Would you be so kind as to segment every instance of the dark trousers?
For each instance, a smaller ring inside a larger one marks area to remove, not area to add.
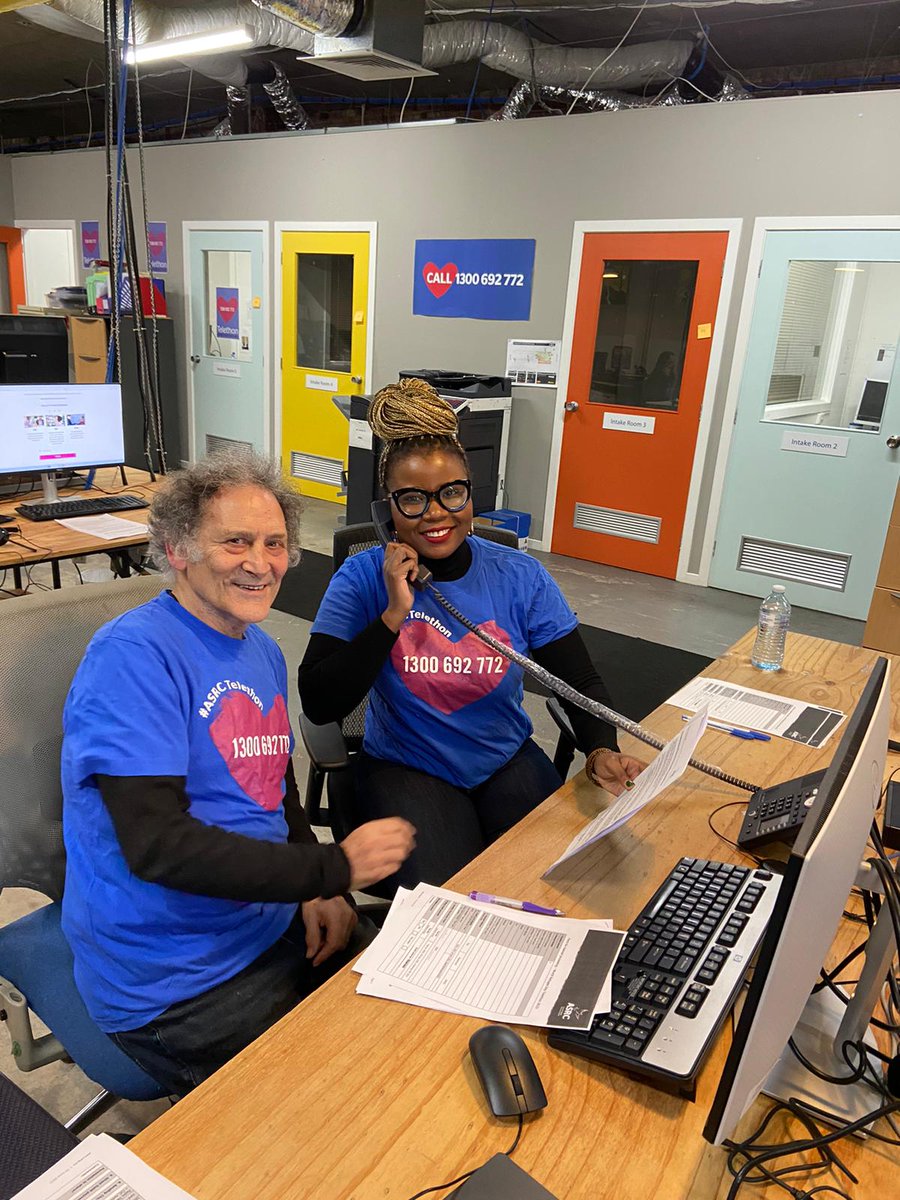
[[[398,886],[411,888],[421,881],[439,886],[519,821],[558,788],[562,781],[548,756],[529,738],[506,764],[476,788],[464,790],[434,776],[360,752],[355,764],[356,784],[356,811],[351,822],[355,826],[373,819],[391,816],[405,817],[416,828],[416,847],[397,873],[369,890],[381,896],[392,896]]]
[[[220,1068],[360,952],[378,932],[367,918],[361,918],[346,949],[336,953],[314,969],[306,956],[305,930],[299,908],[296,918],[274,945],[232,978],[195,997],[174,1004],[142,1028],[109,1035],[123,1051],[173,1095],[185,1095]]]

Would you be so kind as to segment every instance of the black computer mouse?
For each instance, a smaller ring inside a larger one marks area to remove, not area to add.
[[[515,1031],[505,1025],[488,1025],[477,1030],[470,1039],[469,1046],[472,1059],[492,1112],[497,1116],[513,1116],[539,1110],[547,1105],[547,1099],[533,1059],[525,1043]]]

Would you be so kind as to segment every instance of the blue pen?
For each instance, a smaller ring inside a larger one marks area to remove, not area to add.
[[[770,741],[772,736],[755,730],[737,728],[708,719],[707,726],[727,733],[731,735],[742,739],[749,740]],[[683,715],[681,720],[686,721],[691,719],[689,716]]]

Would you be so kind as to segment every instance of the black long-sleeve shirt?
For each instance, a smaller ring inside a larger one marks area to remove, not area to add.
[[[319,844],[302,808],[292,765],[289,760],[285,776],[284,814],[288,825],[288,842],[279,843],[257,839],[203,823],[190,815],[184,776],[97,776],[98,786],[129,869],[140,879],[190,893],[240,901],[290,903],[347,893],[350,882],[350,865],[339,845]]]
[[[304,713],[315,724],[338,722],[351,712],[368,694],[391,651],[398,635],[392,632],[379,616],[349,641],[324,634],[312,634],[298,673],[298,686]],[[610,707],[609,694],[587,651],[579,630],[575,630],[531,653],[535,661],[584,695]],[[618,749],[615,727],[562,699],[563,707],[569,717],[578,746],[586,754],[599,747]],[[437,584],[461,578],[471,563],[471,549],[464,542],[453,554],[444,560],[425,560]]]

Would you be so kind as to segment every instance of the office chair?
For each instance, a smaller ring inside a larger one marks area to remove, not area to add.
[[[99,585],[86,585],[3,601],[4,638],[0,644],[0,873],[0,887],[21,887],[42,893],[51,902],[0,928],[0,1018],[7,1026],[17,1067],[25,1073],[57,1060],[71,1061],[104,1090],[65,1125],[75,1133],[121,1098],[136,1100],[160,1099],[167,1094],[102,1032],[90,1018],[75,985],[73,957],[60,925],[65,866],[60,769],[63,705],[73,676],[90,638],[104,622],[152,598],[162,588],[162,576],[151,575]],[[34,1036],[29,1008],[50,1028],[50,1034]]]
[[[354,755],[362,745],[368,697],[339,724],[313,725],[301,710],[299,721],[301,735],[310,760],[304,805],[311,824],[329,823],[336,841],[340,842],[351,832],[352,826],[348,816],[353,806],[353,774],[350,769]],[[335,530],[333,537],[333,570],[337,571],[346,558],[375,546],[379,543],[372,523],[362,523]],[[547,701],[547,706],[561,733],[553,761],[563,780],[567,777],[577,746],[567,715],[554,697]],[[494,527],[475,525],[475,535],[514,548],[518,545],[517,536],[511,531]],[[326,780],[328,788],[328,809],[323,811],[322,800]]]

